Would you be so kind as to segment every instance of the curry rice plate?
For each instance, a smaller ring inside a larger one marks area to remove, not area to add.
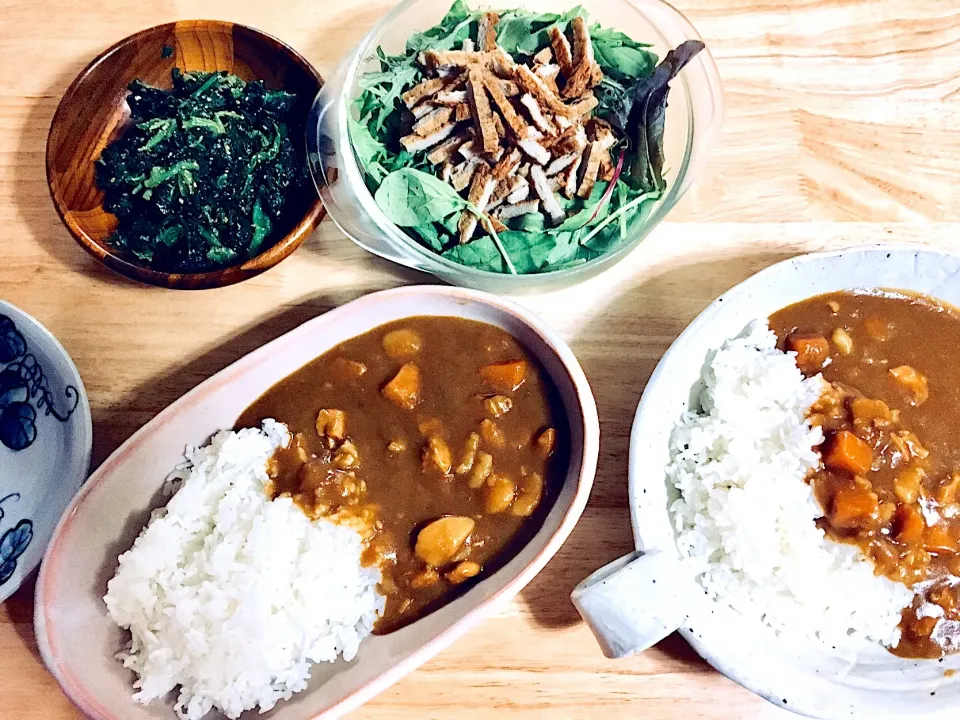
[[[873,642],[891,646],[898,642],[901,609],[910,603],[912,593],[905,586],[874,574],[874,567],[856,548],[828,540],[816,524],[822,513],[805,478],[818,467],[822,431],[807,420],[807,414],[827,385],[820,376],[804,378],[792,355],[776,349],[777,336],[760,321],[736,338],[729,340],[707,360],[702,374],[703,388],[696,398],[693,410],[683,415],[672,432],[667,477],[678,495],[671,506],[679,548],[696,575],[706,594],[784,635],[827,646],[827,650],[854,651],[860,644]]]

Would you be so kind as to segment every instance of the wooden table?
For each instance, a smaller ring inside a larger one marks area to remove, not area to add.
[[[358,718],[752,718],[786,715],[715,673],[675,636],[638,658],[607,662],[568,600],[569,590],[592,570],[631,549],[626,487],[626,452],[631,421],[645,381],[670,342],[714,297],[763,267],[799,252],[874,242],[911,242],[946,248],[960,244],[960,18],[956,3],[941,0],[678,0],[714,51],[727,90],[724,135],[704,177],[637,253],[608,273],[573,290],[519,299],[547,318],[572,345],[596,391],[603,434],[600,467],[590,504],[572,537],[539,577],[497,616],[353,715]],[[0,296],[39,318],[67,346],[84,378],[94,413],[94,466],[171,401],[241,356],[319,313],[375,289],[431,279],[373,258],[348,242],[329,221],[291,258],[259,278],[221,291],[177,292],[141,287],[108,272],[86,255],[61,227],[48,196],[43,167],[45,138],[58,100],[72,78],[98,51],[137,29],[179,17],[228,18],[258,27],[290,42],[327,74],[391,4],[385,0],[319,1],[241,0],[189,3],[184,0],[0,1],[0,247]],[[32,587],[24,587],[0,612],[0,718],[66,719],[79,717],[41,665],[32,632]]]

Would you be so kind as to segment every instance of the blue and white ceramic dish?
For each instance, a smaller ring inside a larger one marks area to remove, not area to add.
[[[45,548],[62,513],[87,476],[92,448],[92,422],[86,393],[74,363],[57,339],[33,318],[9,303],[0,300],[0,602],[10,596],[41,561]]]

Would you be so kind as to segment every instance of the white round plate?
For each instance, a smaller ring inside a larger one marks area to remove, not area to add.
[[[839,290],[885,287],[925,294],[960,307],[960,257],[904,246],[878,246],[796,257],[763,270],[717,299],[682,333],[662,359],[648,383],[639,406],[632,431],[630,457],[630,493],[633,526],[638,550],[678,553],[668,512],[668,492],[663,471],[668,458],[668,439],[674,423],[689,406],[708,352],[742,331],[749,322],[812,296]],[[945,717],[960,707],[960,673],[960,654],[943,660],[902,661],[879,647],[867,647],[848,660],[809,647],[792,644],[723,605],[700,597],[681,633],[697,652],[723,674],[780,707],[811,717],[827,719],[908,717],[919,718]]]
[[[56,338],[33,318],[9,303],[0,300],[0,602],[10,596],[39,564],[60,516],[87,476],[92,448],[92,422],[86,393],[74,363]]]

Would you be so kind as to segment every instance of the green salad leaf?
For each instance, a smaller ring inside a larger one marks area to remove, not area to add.
[[[564,14],[552,14],[536,13],[521,9],[503,11],[497,27],[497,44],[513,56],[517,54],[531,56],[550,44],[548,29],[556,24],[563,32],[574,17],[586,17],[586,11],[580,6],[576,6]]]
[[[596,182],[590,196],[579,211],[568,217],[554,229],[558,231],[578,230],[591,224],[591,219],[602,220],[609,211],[609,203],[604,203],[603,207],[599,207],[608,186],[608,182]]]
[[[381,182],[388,172],[380,162],[387,156],[387,147],[375,138],[368,127],[349,116],[348,121],[348,130],[353,147],[362,168],[376,182]]]
[[[443,257],[456,263],[482,270],[501,273],[506,271],[501,255],[491,237],[487,235],[476,239],[467,244],[457,245],[441,253]]]
[[[628,80],[648,76],[657,64],[657,56],[648,50],[649,45],[636,42],[621,32],[594,24],[590,29],[595,58],[604,70],[604,75],[619,80]]]
[[[451,186],[431,174],[412,168],[405,168],[393,172],[386,176],[375,193],[375,201],[391,222],[402,227],[414,226],[418,234],[431,249],[440,250],[444,247],[434,222],[441,222],[465,211],[471,211],[479,215],[479,210],[455,191]],[[491,242],[510,273],[516,272],[508,254],[494,232]]]
[[[627,175],[641,188],[662,190],[666,187],[662,176],[663,160],[663,140],[669,83],[692,58],[704,48],[704,44],[697,40],[689,40],[669,52],[653,72],[637,81],[630,94],[631,101],[626,108],[628,114],[625,120],[621,114],[616,118],[618,125],[629,137],[633,151]]]
[[[442,20],[435,26],[423,32],[414,34],[408,41],[406,46],[407,54],[412,59],[421,51],[428,49],[443,50],[449,50],[460,44],[465,39],[470,36],[470,25],[475,22],[475,15],[462,0],[456,0]]]
[[[610,123],[621,135],[622,159],[611,182],[596,182],[589,199],[557,197],[567,217],[555,227],[548,227],[543,214],[535,213],[508,220],[508,229],[498,233],[483,222],[473,241],[459,245],[458,223],[462,212],[477,211],[448,184],[436,177],[436,168],[427,161],[426,152],[410,153],[400,145],[399,138],[410,132],[411,116],[399,97],[426,77],[417,60],[422,51],[459,49],[466,38],[476,42],[481,13],[456,0],[441,21],[432,27],[409,38],[402,53],[388,56],[381,48],[371,60],[380,67],[362,77],[347,128],[367,185],[384,214],[432,251],[453,262],[488,272],[540,273],[575,267],[622,246],[641,228],[663,194],[663,122],[670,81],[698,50],[696,44],[684,43],[660,62],[648,44],[636,41],[620,31],[593,23],[590,28],[595,60],[603,71],[603,80],[593,91],[599,103],[594,114]],[[555,25],[564,31],[575,17],[588,18],[584,8],[577,6],[564,13],[537,13],[524,9],[502,10],[497,27],[497,44],[513,56],[529,58],[550,44],[548,31]]]
[[[389,173],[381,183],[375,194],[375,201],[391,222],[401,227],[416,226],[442,220],[453,213],[463,210],[470,204],[464,199],[449,185],[433,175],[411,168],[406,168]]]

